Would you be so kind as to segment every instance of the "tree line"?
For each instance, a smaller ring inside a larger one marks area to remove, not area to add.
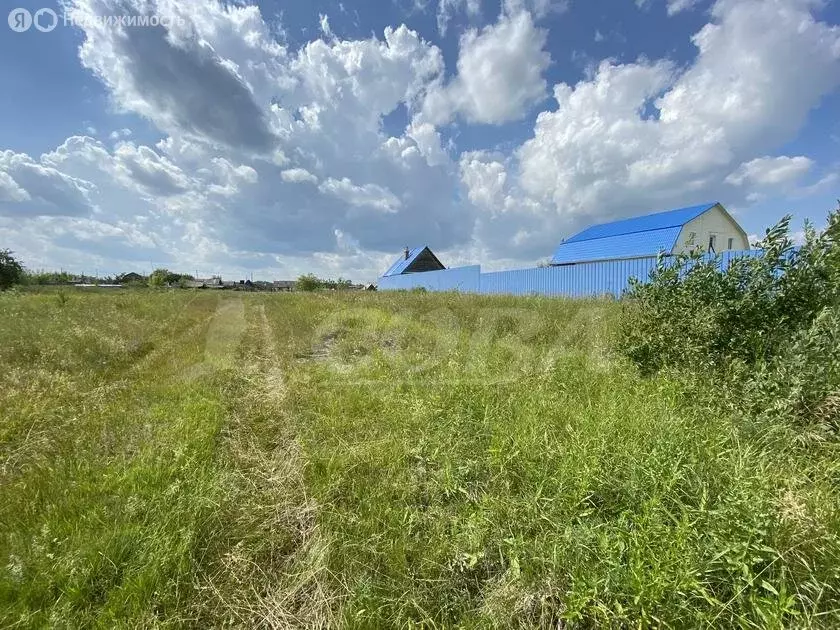
[[[195,280],[194,276],[173,272],[165,268],[155,269],[149,276],[133,273],[128,273],[115,276],[100,277],[70,274],[64,271],[54,272],[26,270],[10,250],[0,250],[0,290],[5,290],[15,285],[65,285],[77,283],[102,284],[120,284],[137,287],[146,286],[155,288],[170,287],[186,287],[188,282]],[[295,289],[301,291],[332,290],[343,290],[352,288],[351,280],[340,277],[336,279],[324,279],[310,273],[299,276],[295,283]],[[254,284],[249,281],[248,285]]]

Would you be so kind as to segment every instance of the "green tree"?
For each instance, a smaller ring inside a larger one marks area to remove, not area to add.
[[[323,281],[312,273],[301,275],[296,282],[296,289],[302,291],[315,291],[323,286]]]
[[[153,271],[149,277],[148,284],[151,287],[162,287],[166,285],[170,282],[170,278],[173,274],[168,269],[160,268]]]
[[[16,284],[21,282],[23,275],[23,269],[19,262],[12,256],[12,252],[8,250],[0,250],[0,290],[5,290]]]
[[[335,281],[335,289],[340,290],[344,290],[349,289],[352,285],[352,281],[349,279],[347,279],[340,277]]]

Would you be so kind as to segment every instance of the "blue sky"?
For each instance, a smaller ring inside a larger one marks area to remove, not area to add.
[[[719,199],[751,234],[759,234],[786,212],[821,225],[840,191],[840,3],[805,0],[457,0],[224,4],[209,0],[72,0],[65,5],[23,0],[14,5],[25,9],[54,8],[60,21],[52,32],[0,30],[0,76],[7,96],[0,101],[0,247],[14,249],[28,266],[114,273],[165,265],[184,271],[270,278],[291,277],[306,271],[372,280],[405,244],[428,243],[448,265],[479,262],[490,267],[525,266],[547,257],[562,238],[592,222]],[[164,16],[166,27],[120,24],[113,16]]]

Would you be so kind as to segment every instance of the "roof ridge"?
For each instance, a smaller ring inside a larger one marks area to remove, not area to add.
[[[671,251],[683,227],[678,225],[628,234],[608,235],[603,237],[562,243],[553,254],[552,264],[564,264],[574,262],[586,262],[596,260],[648,257],[656,256],[659,251]]]
[[[683,226],[689,221],[719,204],[715,201],[646,214],[616,219],[591,225],[566,238],[563,242],[582,242],[619,234],[636,234],[661,229]]]
[[[404,251],[402,255],[394,261],[394,262],[383,275],[382,277],[401,274],[423,251],[428,250],[442,266],[440,262],[428,246],[429,245],[422,245],[408,248],[408,255],[406,256]]]
[[[676,223],[672,225],[664,225],[653,228],[639,229],[619,233],[621,234],[611,234],[596,236],[589,238],[582,238],[574,242],[582,242],[607,238],[612,238],[625,235],[669,229],[676,227],[683,227],[688,221]],[[608,222],[601,224],[596,224],[578,233],[579,234],[593,228],[604,225],[608,225],[622,221],[622,220],[612,222]]]

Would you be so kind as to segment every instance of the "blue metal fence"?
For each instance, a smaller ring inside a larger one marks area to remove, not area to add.
[[[393,290],[421,288],[431,291],[454,291],[480,293],[480,265],[455,268],[442,270],[381,277],[378,282],[378,289],[383,290]]]
[[[629,285],[630,277],[647,278],[650,272],[656,266],[656,257],[588,263],[572,265],[538,268],[486,273],[481,274],[481,293],[524,295],[534,294],[578,297],[607,294],[620,295]]]
[[[428,272],[407,274],[380,278],[377,285],[380,290],[393,290],[421,288],[431,291],[453,291],[488,294],[539,295],[578,297],[605,295],[620,296],[629,286],[631,277],[645,282],[656,265],[656,256],[632,259],[584,263],[571,265],[481,273],[479,265]],[[725,251],[717,257],[720,268],[725,269],[734,259],[760,255],[760,250]],[[706,255],[707,260],[713,259],[715,255]]]

